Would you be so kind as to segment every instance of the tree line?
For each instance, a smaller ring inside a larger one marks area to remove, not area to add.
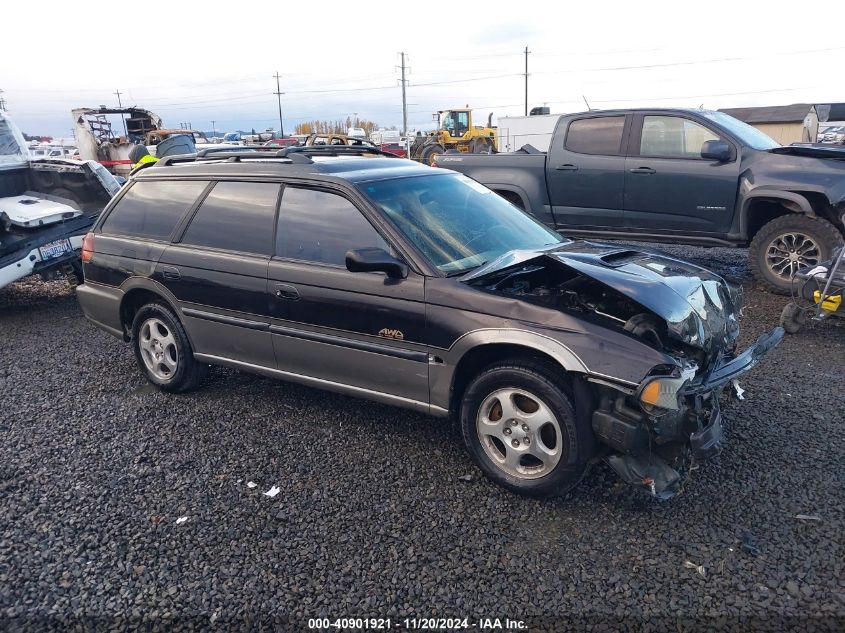
[[[357,117],[348,117],[344,120],[340,119],[332,121],[326,120],[316,120],[299,123],[295,127],[295,134],[346,134],[349,128],[363,128],[368,135],[379,126],[374,122],[366,119],[362,119]]]

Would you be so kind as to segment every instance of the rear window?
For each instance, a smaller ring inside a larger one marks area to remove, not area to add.
[[[566,136],[565,147],[569,151],[586,154],[603,155],[619,155],[621,151],[622,138],[625,120],[624,116],[593,117],[585,119],[576,120],[570,123]]]
[[[105,233],[156,239],[168,239],[175,228],[189,208],[193,205],[208,183],[196,181],[143,181],[134,183],[109,214],[101,227],[101,231]]]
[[[275,213],[280,187],[279,183],[219,182],[203,201],[183,236],[182,243],[187,244],[262,255],[272,255]]]

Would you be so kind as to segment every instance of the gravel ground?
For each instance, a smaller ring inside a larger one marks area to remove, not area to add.
[[[221,630],[275,622],[279,630],[306,630],[306,616],[381,616],[402,624],[405,616],[505,617],[527,619],[532,627],[689,631],[694,629],[845,630],[845,567],[843,482],[845,470],[845,321],[817,324],[788,339],[743,381],[748,400],[725,403],[726,445],[720,457],[699,467],[682,495],[663,504],[632,494],[602,465],[568,498],[540,502],[511,495],[482,478],[463,449],[458,429],[450,422],[220,368],[200,391],[179,397],[159,393],[142,380],[129,347],[92,327],[83,319],[73,292],[62,284],[25,280],[0,292],[0,629],[66,628],[71,624],[104,627],[155,623]],[[672,248],[673,252],[743,279],[746,288],[743,345],[777,323],[785,299],[752,288],[743,250]],[[261,494],[276,484],[282,491],[273,498]]]

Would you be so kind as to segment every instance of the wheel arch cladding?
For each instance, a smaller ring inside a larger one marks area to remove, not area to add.
[[[171,310],[178,320],[178,312],[167,298],[160,294],[145,287],[136,287],[127,291],[121,299],[120,308],[120,316],[121,322],[124,332],[124,339],[128,341],[130,338],[130,332],[134,318],[140,308],[145,305],[151,303],[159,303]]]
[[[487,343],[474,346],[466,351],[461,357],[457,364],[453,373],[449,401],[449,410],[451,415],[456,415],[459,410],[461,400],[469,382],[485,368],[495,363],[504,361],[539,360],[560,371],[560,375],[569,383],[571,378],[566,368],[560,361],[549,354],[533,347],[515,343]]]

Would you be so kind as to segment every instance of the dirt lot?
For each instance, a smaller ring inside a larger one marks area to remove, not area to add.
[[[684,631],[705,626],[743,630],[845,630],[845,328],[840,321],[819,324],[789,338],[742,382],[748,397],[743,403],[725,399],[726,441],[722,455],[697,469],[682,495],[664,504],[643,499],[621,486],[608,468],[600,465],[570,497],[544,502],[519,498],[487,482],[470,462],[453,423],[229,370],[216,369],[202,390],[183,396],[164,395],[143,382],[129,347],[88,325],[67,286],[27,280],[0,291],[0,621],[2,628],[60,628],[87,618],[103,627],[166,620],[199,629],[275,621],[284,630],[307,630],[305,615],[392,617],[394,626],[412,616],[527,618],[534,628],[594,625],[592,630],[643,629]],[[752,288],[742,250],[678,248],[670,250],[745,280],[744,346],[776,323],[785,299]],[[274,499],[262,494],[276,484],[282,489]]]

